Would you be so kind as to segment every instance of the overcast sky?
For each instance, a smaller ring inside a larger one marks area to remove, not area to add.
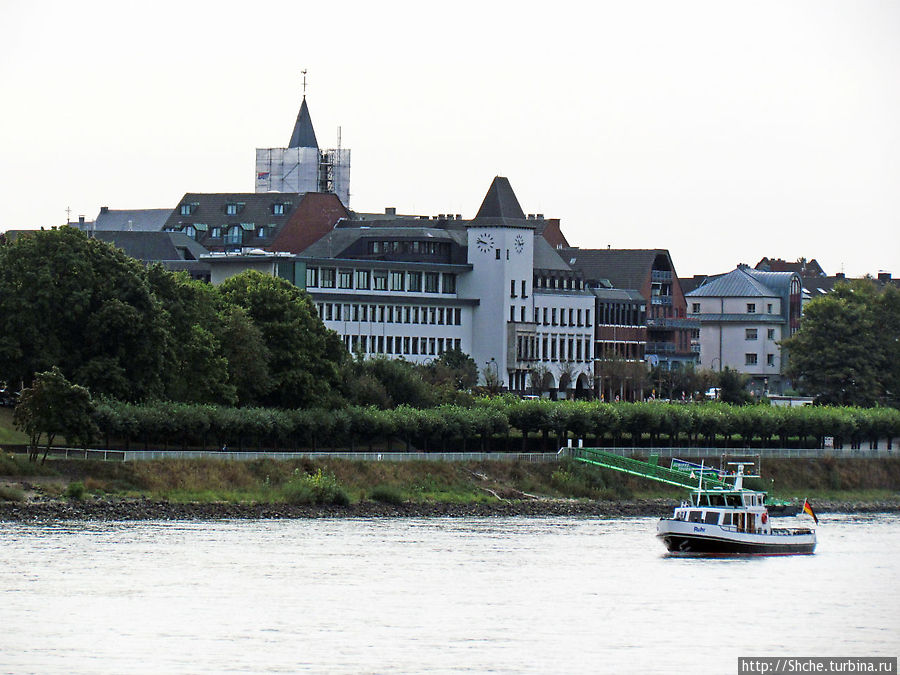
[[[285,147],[301,100],[301,69],[309,70],[307,98],[320,147],[334,147],[340,125],[343,146],[351,149],[351,208],[377,212],[390,205],[405,213],[474,215],[494,175],[508,176],[524,210],[559,218],[571,244],[583,247],[668,248],[680,275],[722,272],[763,257],[816,258],[828,273],[900,272],[900,2],[870,0],[745,2],[606,1],[537,3],[303,2],[230,3],[24,2],[0,0],[0,192],[0,230],[62,224],[68,208],[93,220],[102,204],[114,209],[174,207],[185,192],[253,191],[255,147]]]

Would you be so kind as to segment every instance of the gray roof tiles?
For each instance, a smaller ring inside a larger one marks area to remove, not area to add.
[[[783,284],[783,280],[778,277],[786,277],[788,288],[793,273],[787,272],[761,272],[740,267],[730,272],[710,280],[686,295],[693,297],[780,297]]]
[[[104,207],[97,216],[92,226],[85,228],[95,231],[133,231],[158,232],[162,230],[167,220],[172,212],[172,208],[153,209],[111,210]]]
[[[288,146],[289,148],[302,147],[314,148],[318,149],[318,145],[305,97],[304,95],[301,105]]]
[[[564,248],[559,250],[559,255],[569,264],[580,271],[588,282],[597,282],[607,279],[615,288],[637,290],[641,289],[649,276],[658,255],[669,256],[665,249],[594,249]]]

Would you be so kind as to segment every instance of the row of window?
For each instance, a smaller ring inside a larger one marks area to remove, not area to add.
[[[755,353],[745,353],[745,365],[752,366],[758,364],[758,355]],[[766,365],[771,366],[775,366],[775,355],[771,353],[766,354]]]
[[[239,244],[243,243],[248,232],[254,233],[257,238],[265,238],[271,234],[273,227],[260,226],[256,227],[253,223],[237,225],[229,226],[225,232],[223,244]],[[196,240],[200,231],[205,231],[207,228],[206,224],[199,223],[184,225],[180,231],[187,236]],[[213,239],[222,238],[223,234],[223,229],[217,225],[209,229],[209,238]]]
[[[317,308],[321,319],[327,321],[345,321],[445,325],[461,325],[461,309],[452,307],[393,305],[318,303]]]
[[[585,286],[583,279],[571,278],[565,278],[541,276],[535,276],[533,282],[534,288],[545,288],[563,290],[584,290]]]
[[[446,273],[393,270],[360,270],[311,267],[307,267],[307,275],[306,284],[307,288],[330,288],[384,291],[401,291],[452,294],[456,294],[456,274]]]
[[[368,254],[397,254],[443,256],[448,256],[450,253],[450,244],[447,242],[425,241],[416,241],[405,240],[401,241],[369,241],[367,246]]]
[[[561,308],[535,308],[534,310],[534,323],[541,325],[591,327],[591,309]]]
[[[591,360],[591,340],[587,338],[579,338],[574,336],[556,335],[540,338],[536,336],[517,335],[516,356],[516,361],[566,361],[587,362]]]
[[[757,303],[746,303],[746,313],[751,314],[757,313]],[[701,313],[701,303],[697,302],[693,302],[691,306],[692,307],[691,311],[695,314]],[[766,314],[772,314],[774,307],[773,303],[766,303]]]
[[[346,347],[352,354],[359,351],[368,354],[403,355],[420,355],[439,356],[445,352],[453,349],[461,351],[461,340],[457,338],[444,338],[422,337],[398,336],[344,335],[343,340]]]
[[[194,214],[198,210],[200,205],[197,203],[180,204],[179,211],[180,215],[185,216],[189,216]],[[236,215],[244,210],[245,203],[227,203],[224,208],[225,215]],[[286,209],[290,207],[290,202],[276,203],[271,206],[271,211],[272,215],[285,215]]]
[[[615,325],[642,326],[646,324],[646,305],[631,304],[629,303],[602,303],[598,309],[598,321],[603,325]]]
[[[745,331],[745,340],[751,341],[758,339],[758,329],[754,328],[746,328]],[[770,327],[767,331],[767,340],[775,340],[775,329]]]

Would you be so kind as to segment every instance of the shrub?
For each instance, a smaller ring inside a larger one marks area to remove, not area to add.
[[[332,474],[324,474],[320,468],[313,474],[306,474],[296,469],[291,478],[282,488],[282,496],[285,502],[293,504],[320,504],[347,505],[351,502],[348,495]]]
[[[404,503],[406,500],[405,496],[400,490],[393,486],[383,485],[377,485],[369,492],[369,498],[373,501],[387,504],[398,505]]]
[[[65,496],[71,499],[78,500],[83,499],[85,492],[85,487],[83,483],[79,481],[70,482],[65,491]]]
[[[18,488],[10,486],[0,486],[0,501],[12,501],[16,502],[24,500],[24,492]]]

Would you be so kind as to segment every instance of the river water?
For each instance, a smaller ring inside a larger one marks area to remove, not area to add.
[[[897,656],[900,646],[900,515],[827,515],[820,519],[818,550],[813,556],[734,559],[682,559],[668,557],[655,536],[656,519],[534,518],[436,519],[342,519],[255,521],[0,524],[0,671],[14,673],[224,673],[229,672],[404,673],[737,673],[737,656]]]

